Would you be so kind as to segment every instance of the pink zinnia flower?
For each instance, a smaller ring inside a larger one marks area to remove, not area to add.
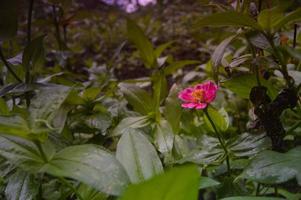
[[[178,97],[183,101],[182,106],[184,108],[186,108],[205,109],[209,103],[210,103],[215,99],[218,88],[218,87],[214,82],[210,81],[203,82],[205,83],[195,85],[194,87],[190,87],[183,90],[179,93]]]

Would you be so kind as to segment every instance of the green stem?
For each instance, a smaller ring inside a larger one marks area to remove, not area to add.
[[[80,200],[84,200],[82,196],[77,192],[76,188],[74,188],[74,186],[62,177],[59,177],[60,181],[65,185],[71,189],[74,193]]]
[[[0,45],[0,57],[2,61],[6,67],[7,69],[13,76],[18,82],[22,83],[22,81],[10,66],[10,65],[5,58],[2,51],[2,47]]]
[[[258,3],[258,12],[260,12],[262,7],[262,0],[259,0]]]
[[[38,149],[41,155],[44,162],[47,163],[48,161],[47,157],[42,147],[41,142],[36,140],[35,142],[34,140],[34,142]]]
[[[33,10],[34,0],[30,0],[29,5],[28,13],[27,26],[27,44],[30,44],[31,40],[31,30],[32,18],[32,14]],[[30,68],[29,66],[24,70],[26,70],[25,81],[26,84],[30,84],[31,80]],[[26,93],[25,95],[26,103],[27,107],[29,107],[30,103],[30,97],[29,93]]]
[[[207,110],[207,107],[206,109],[205,107],[204,112],[212,127],[213,128],[217,138],[218,138],[219,142],[221,145],[225,153],[226,159],[227,168],[228,174],[229,175],[231,174],[231,170],[229,158],[229,154],[226,146],[224,141],[222,137],[219,133],[216,127]]]
[[[294,49],[296,47],[297,41],[298,27],[298,25],[296,24],[294,24],[294,34],[293,47]]]
[[[59,23],[57,18],[57,14],[56,7],[55,5],[52,5],[53,19],[56,33],[56,37],[58,44],[60,50],[62,50],[62,41],[60,32],[60,28]]]
[[[31,39],[31,30],[32,14],[34,2],[34,0],[30,0],[29,5],[28,15],[27,28],[27,42],[30,43]]]
[[[260,77],[258,65],[255,63],[253,65],[255,69],[255,71],[257,83],[258,86],[261,86]],[[246,36],[247,41],[251,51],[253,59],[256,59],[256,51],[254,47],[248,38]]]
[[[276,47],[273,40],[272,36],[269,34],[263,33],[263,34],[266,38],[271,46],[272,50],[274,54],[274,55],[279,62],[281,67],[281,73],[282,73],[284,78],[286,81],[288,86],[291,87],[292,85],[290,77],[288,73],[287,67],[285,62],[283,61],[282,57],[279,53],[279,52]]]
[[[260,190],[261,184],[259,182],[257,185],[256,192],[256,196],[259,196],[260,194]]]

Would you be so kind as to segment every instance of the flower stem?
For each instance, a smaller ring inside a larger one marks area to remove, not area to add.
[[[226,159],[227,168],[228,174],[229,175],[231,174],[231,170],[229,158],[229,154],[224,141],[222,137],[219,133],[215,125],[208,112],[207,107],[206,109],[205,107],[204,112],[210,123],[212,127],[213,128],[217,138],[218,138],[219,142],[221,145],[225,153]]]

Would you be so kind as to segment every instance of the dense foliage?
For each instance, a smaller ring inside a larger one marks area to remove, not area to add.
[[[301,37],[298,33],[301,19],[301,2],[297,0],[239,0],[227,1],[217,0],[131,1],[65,0],[0,0],[0,200],[63,200],[67,199],[88,200],[192,200],[202,199],[245,200],[301,199],[301,103],[300,99],[301,77]]]

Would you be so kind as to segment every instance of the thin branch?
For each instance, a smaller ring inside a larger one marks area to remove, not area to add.
[[[296,48],[297,42],[298,26],[296,23],[294,26],[294,37],[293,44],[293,48]]]
[[[27,31],[27,43],[30,43],[31,39],[31,30],[32,18],[32,14],[34,2],[34,0],[30,0],[30,2],[28,12]]]
[[[22,81],[10,66],[10,65],[5,58],[2,51],[2,47],[0,45],[0,57],[2,61],[6,67],[7,69],[13,76],[18,82],[22,83]]]

